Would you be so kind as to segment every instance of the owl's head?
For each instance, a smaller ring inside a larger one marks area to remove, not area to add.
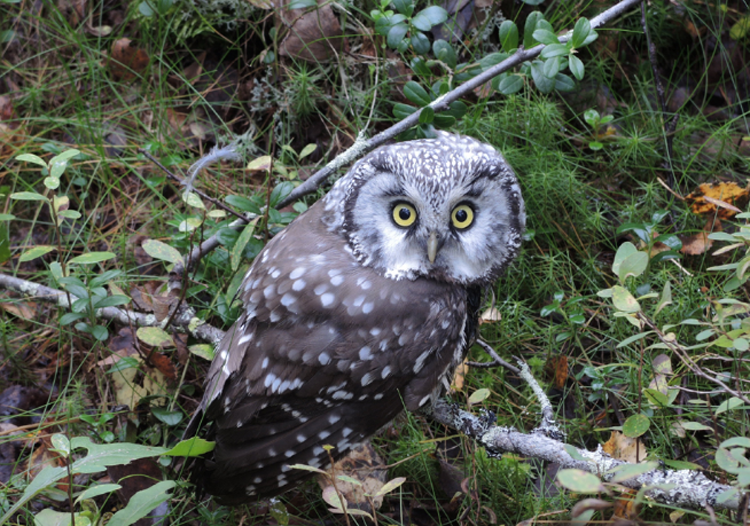
[[[346,237],[354,255],[363,263],[394,279],[425,277],[464,284],[484,284],[499,276],[518,253],[525,224],[524,204],[515,174],[502,156],[492,147],[468,137],[439,132],[438,138],[406,142],[382,147],[360,160],[334,187],[326,197],[326,220],[331,230],[336,230]]]

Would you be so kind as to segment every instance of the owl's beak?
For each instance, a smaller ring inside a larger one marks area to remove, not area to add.
[[[437,252],[439,247],[438,238],[437,234],[433,231],[429,236],[427,244],[427,252],[428,258],[431,264],[433,264],[436,258]]]

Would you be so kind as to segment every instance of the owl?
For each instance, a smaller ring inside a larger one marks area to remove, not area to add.
[[[467,137],[438,132],[438,137],[384,146],[363,158],[322,198],[268,243],[247,272],[239,292],[243,312],[219,344],[206,380],[204,397],[185,434],[191,436],[207,425],[206,437],[217,442],[214,451],[194,468],[193,480],[222,504],[235,504],[279,494],[311,476],[310,472],[290,467],[297,463],[325,469],[330,455],[323,446],[331,445],[334,460],[376,433],[403,410],[417,411],[440,395],[476,335],[481,293],[508,267],[519,251],[525,224],[525,208],[516,176],[501,154],[488,145]]]

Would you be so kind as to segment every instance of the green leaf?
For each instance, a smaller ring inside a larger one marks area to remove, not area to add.
[[[509,53],[517,49],[519,36],[518,29],[515,23],[510,20],[504,20],[499,29],[499,37],[502,49]]]
[[[655,389],[648,388],[644,388],[643,392],[649,402],[658,408],[663,409],[669,407],[669,400],[667,396],[663,393]]]
[[[647,432],[650,426],[650,420],[645,414],[637,414],[629,416],[623,425],[623,434],[630,438],[640,437]]]
[[[544,29],[537,29],[532,33],[532,37],[539,42],[548,45],[558,44],[559,40],[557,36],[552,32]]]
[[[527,17],[524,27],[524,33],[523,44],[525,49],[529,49],[533,47],[535,43],[533,36],[533,34],[537,27],[538,22],[543,19],[543,14],[538,11],[532,11]]]
[[[139,327],[136,332],[138,339],[149,345],[156,347],[160,346],[165,343],[172,343],[172,338],[169,333],[158,327]]]
[[[121,359],[114,364],[107,372],[109,374],[132,368],[138,368],[140,362],[136,358],[132,356],[128,356]]]
[[[395,103],[393,107],[393,113],[396,118],[402,119],[407,117],[417,111],[417,108],[412,106],[400,103]]]
[[[558,56],[544,61],[542,68],[544,75],[552,80],[559,72],[561,67],[561,60]]]
[[[642,339],[647,336],[653,333],[655,331],[645,331],[647,332],[642,332],[635,335],[629,337],[619,343],[615,348],[621,348],[631,344]]]
[[[215,447],[215,442],[208,441],[198,437],[194,437],[189,439],[181,441],[163,455],[189,457],[196,457],[212,451]]]
[[[455,69],[457,64],[457,55],[455,50],[451,44],[444,40],[439,39],[434,41],[432,48],[433,48],[433,52],[436,58],[447,65],[450,69]]]
[[[570,51],[565,44],[552,44],[544,48],[540,54],[540,58],[546,59],[568,55]]]
[[[234,207],[241,211],[258,215],[262,214],[260,208],[256,202],[249,198],[243,196],[233,195],[229,195],[225,197],[225,202],[229,205]]]
[[[620,483],[639,476],[659,468],[659,463],[654,461],[649,461],[636,464],[621,464],[608,472],[616,475],[609,481],[612,483]]]
[[[636,277],[640,276],[646,269],[649,261],[647,253],[638,251],[638,252],[631,254],[620,263],[619,269],[617,274],[621,282],[625,282],[626,278],[631,276]]]
[[[116,254],[109,252],[89,252],[91,253],[84,254],[71,259],[69,262],[71,264],[93,264],[115,258]]]
[[[411,44],[415,52],[421,55],[427,54],[430,50],[430,42],[428,38],[422,33],[418,32],[414,32],[410,38]]]
[[[570,55],[568,59],[568,65],[571,72],[575,78],[579,80],[579,81],[583,79],[585,70],[584,71],[584,66],[582,61],[574,55]]]
[[[242,255],[254,232],[255,225],[249,222],[243,229],[231,250],[230,256],[231,260],[231,264],[233,271],[237,270],[242,261]]]
[[[497,90],[501,93],[505,95],[511,95],[520,91],[523,87],[523,80],[521,76],[516,74],[512,74],[505,77],[500,80],[497,86]]]
[[[573,91],[576,87],[575,81],[567,75],[562,73],[557,73],[554,80],[554,89],[559,91],[566,92]]]
[[[626,242],[619,246],[617,251],[615,255],[614,261],[612,265],[612,270],[615,275],[619,275],[620,268],[624,260],[631,255],[637,253],[638,249],[631,242]]]
[[[397,24],[392,26],[388,32],[387,37],[387,43],[389,47],[393,49],[397,49],[403,40],[407,33],[408,27],[404,24]]]
[[[64,313],[60,318],[59,323],[63,326],[67,325],[74,322],[86,317],[85,313]]]
[[[574,492],[587,494],[594,493],[600,493],[606,491],[599,478],[591,473],[578,469],[564,469],[557,472],[557,480],[562,486]]]
[[[622,312],[630,314],[641,311],[640,306],[637,301],[628,290],[618,285],[612,287],[612,298],[615,308]]]
[[[214,347],[209,344],[196,344],[188,347],[188,350],[193,354],[209,361],[213,360],[214,356]]]
[[[429,124],[433,122],[435,115],[434,111],[430,106],[425,106],[421,111],[419,117],[419,124]]]
[[[490,390],[486,388],[482,388],[473,392],[470,396],[468,401],[470,405],[478,404],[489,398],[490,394]]]
[[[304,9],[318,6],[316,0],[291,0],[285,7],[290,10],[297,9]]]
[[[405,483],[407,479],[404,477],[397,477],[385,483],[376,493],[372,495],[373,497],[382,496],[390,493]]]
[[[157,240],[150,239],[142,242],[142,247],[147,254],[156,259],[176,264],[182,263],[183,259],[177,249]]]
[[[554,89],[555,81],[549,78],[544,74],[543,68],[544,62],[536,60],[532,63],[530,67],[531,74],[537,89],[543,93],[550,93]]]
[[[430,77],[432,73],[428,66],[423,58],[419,57],[415,57],[410,61],[410,66],[412,70],[416,74],[423,77]]]
[[[670,281],[666,281],[659,301],[656,308],[654,315],[655,316],[665,307],[671,304],[672,302],[671,288]]]
[[[411,20],[413,26],[422,31],[429,31],[434,26],[442,23],[446,21],[448,17],[448,13],[444,8],[437,6],[430,6],[417,13]]]
[[[46,254],[57,249],[53,246],[41,245],[28,250],[21,254],[18,260],[20,262],[25,262],[33,260]]]
[[[592,30],[590,23],[587,18],[581,18],[576,22],[571,39],[571,43],[574,48],[578,48],[583,46],[586,39],[588,37]]]
[[[719,404],[715,410],[715,414],[718,415],[724,412],[733,410],[741,407],[745,404],[742,400],[736,397],[730,397],[730,398]]]
[[[16,157],[16,160],[21,161],[30,162],[38,165],[44,168],[47,168],[47,163],[41,158],[33,154],[21,154]]]
[[[294,184],[290,181],[283,181],[275,186],[271,193],[269,200],[271,206],[275,207],[282,201],[288,197],[294,189]]]
[[[159,420],[169,426],[173,426],[178,425],[182,421],[184,416],[181,411],[169,411],[168,409],[161,407],[155,406],[151,408],[151,409],[154,416]]]
[[[734,40],[740,40],[746,36],[750,30],[750,15],[746,15],[738,20],[730,29],[729,34],[730,38]]]
[[[94,302],[94,308],[101,308],[119,306],[128,304],[131,300],[127,297],[123,295],[115,295],[111,296],[108,296]]]
[[[122,487],[118,484],[110,483],[105,484],[99,484],[91,487],[87,489],[77,497],[75,502],[78,503],[86,499],[91,499],[95,497],[114,492]],[[69,516],[69,512],[67,515]]]
[[[175,487],[177,483],[171,480],[162,481],[146,489],[140,491],[132,497],[125,508],[115,513],[106,524],[109,526],[129,526],[145,516],[172,496],[168,491]]]
[[[10,195],[9,197],[10,199],[26,201],[44,201],[48,202],[49,200],[48,198],[42,195],[35,192],[18,192]]]
[[[421,107],[426,106],[431,103],[431,98],[425,89],[417,83],[413,81],[408,81],[404,87],[404,94],[407,99],[412,102],[419,105]]]
[[[299,154],[298,159],[302,159],[308,156],[314,152],[317,147],[317,143],[311,143],[307,145],[306,145]]]

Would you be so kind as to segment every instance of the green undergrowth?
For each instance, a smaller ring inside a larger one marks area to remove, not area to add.
[[[399,116],[425,104],[499,58],[503,19],[515,20],[521,34],[532,7],[510,2],[495,3],[480,28],[447,48],[412,20],[425,1],[402,22],[405,40],[391,41],[377,21],[405,3],[348,3],[337,13],[348,41],[334,59],[312,62],[282,55],[283,25],[257,3],[243,4],[238,18],[231,1],[91,4],[93,16],[83,21],[70,10],[45,1],[35,8],[4,1],[0,29],[0,212],[16,216],[0,221],[1,271],[60,289],[61,268],[79,280],[92,303],[79,308],[84,317],[70,322],[66,311],[5,294],[0,312],[1,387],[40,388],[35,403],[11,415],[15,424],[109,444],[128,443],[172,447],[201,396],[210,351],[166,342],[148,345],[125,327],[96,319],[93,279],[111,270],[104,295],[169,298],[164,279],[172,256],[155,257],[143,241],[160,241],[183,255],[209,236],[218,235],[221,247],[203,258],[181,295],[201,320],[226,330],[240,313],[234,300],[242,275],[266,242],[327,190],[327,186],[278,213],[271,206],[353,142],[362,129],[371,136],[397,121]],[[705,182],[733,181],[744,187],[750,174],[747,75],[721,61],[748,51],[748,35],[727,36],[741,18],[742,1],[714,11],[702,3],[684,2],[678,6],[653,3],[646,13],[667,94],[668,115],[663,117],[638,12],[621,18],[589,45],[573,52],[586,66],[572,93],[539,89],[528,69],[504,77],[519,89],[467,96],[446,118],[423,122],[409,133],[426,136],[437,127],[471,135],[497,146],[518,175],[526,203],[528,230],[521,255],[487,297],[482,312],[494,305],[501,317],[483,322],[480,335],[507,361],[522,357],[550,396],[567,443],[593,451],[635,415],[645,415],[651,427],[640,436],[649,457],[732,481],[737,473],[713,458],[722,440],[749,435],[746,408],[708,379],[695,375],[655,334],[633,324],[634,315],[601,291],[612,290],[638,301],[641,313],[685,347],[720,342],[688,351],[710,375],[746,393],[746,310],[731,311],[731,301],[748,302],[743,266],[709,268],[746,261],[744,239],[717,238],[713,248],[688,256],[678,247],[716,220],[716,213],[699,215],[659,184],[658,177],[683,197]],[[544,514],[567,519],[576,500],[541,463],[511,455],[491,459],[474,443],[409,414],[374,441],[394,476],[408,480],[387,498],[379,521],[394,524],[513,524]],[[332,520],[315,482],[275,503],[228,509],[194,497],[186,481],[173,490],[172,523],[228,524]],[[487,396],[470,409],[493,411],[500,424],[531,432],[539,423],[538,403],[527,385],[503,368],[470,370],[453,399],[467,407],[470,394],[486,388]],[[260,215],[249,238],[228,229],[231,215],[205,213],[181,201],[182,189],[138,150],[144,149],[180,177],[201,154],[242,135],[243,163],[221,163],[200,173],[195,186],[240,211]],[[118,393],[144,387],[145,355],[163,353],[179,372],[162,391],[154,390],[128,408]],[[545,2],[541,8],[555,33],[600,10],[595,3]],[[2,434],[0,444],[18,450],[7,462],[20,472],[53,449],[47,436],[20,442]],[[30,524],[43,508],[70,511],[70,494],[51,486],[15,516],[16,524]],[[74,148],[80,151],[65,164],[57,187],[50,186],[48,169],[16,157],[34,153],[45,162]],[[19,474],[0,488],[0,512],[6,513],[28,487],[29,479]],[[144,55],[115,73],[110,61],[116,43],[126,37]],[[652,389],[660,355],[666,355],[672,369],[663,384],[686,389],[669,401],[676,389]],[[613,269],[618,249],[628,242],[636,249],[630,274]],[[671,510],[654,505],[641,508],[642,521],[667,521]],[[248,162],[268,154],[274,158],[274,172],[243,169]],[[657,238],[671,245],[674,261],[649,251]],[[138,347],[136,360],[117,366],[112,357],[119,351]],[[69,199],[59,207],[41,199],[8,199],[22,193]],[[94,252],[115,254],[97,263],[77,263],[75,258]],[[722,220],[722,231],[730,236],[747,219]],[[182,480],[176,464],[164,461],[165,478]],[[95,497],[99,512],[114,507],[115,498]],[[24,261],[20,254],[48,245],[48,252]],[[704,514],[691,511],[678,520],[687,525]],[[114,379],[127,368],[138,370],[123,383]],[[664,132],[675,111],[680,115],[673,133]],[[469,358],[490,361],[477,346]],[[719,523],[733,524],[734,517],[721,511]],[[422,36],[434,45],[421,54]],[[711,255],[732,241],[736,249]],[[131,308],[147,308],[150,300],[138,300]],[[670,303],[658,308],[668,286]],[[57,214],[78,210],[80,218]]]

